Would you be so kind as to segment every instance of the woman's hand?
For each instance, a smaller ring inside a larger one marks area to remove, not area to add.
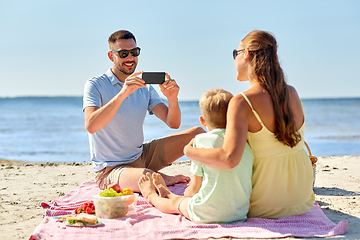
[[[196,138],[194,138],[192,139],[191,139],[189,143],[186,145],[185,146],[183,150],[184,155],[186,155],[187,150],[190,150],[188,149],[193,147],[194,140]]]

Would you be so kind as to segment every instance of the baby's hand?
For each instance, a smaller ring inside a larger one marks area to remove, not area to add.
[[[187,187],[184,192],[184,196],[186,197],[190,197],[194,196],[197,192],[198,191],[194,191],[194,190],[191,186],[191,185]]]

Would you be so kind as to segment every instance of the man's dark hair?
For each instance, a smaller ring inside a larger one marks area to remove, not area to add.
[[[108,41],[110,49],[115,42],[120,39],[134,39],[134,40],[136,44],[136,40],[135,37],[130,31],[124,30],[120,30],[115,32],[109,37]]]

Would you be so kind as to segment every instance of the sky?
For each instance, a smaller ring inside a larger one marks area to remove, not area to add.
[[[237,82],[232,50],[238,48],[241,40],[252,30],[264,30],[273,33],[277,40],[279,59],[288,83],[296,88],[300,98],[327,98],[360,97],[360,0],[346,0],[258,1],[254,0],[212,1],[191,0],[171,1],[140,1],[48,0],[16,0],[10,1],[0,0],[0,97],[39,96],[82,96],[85,81],[91,77],[103,74],[113,65],[107,56],[108,47],[107,38],[117,30],[125,29],[134,33],[141,51],[136,71],[166,71],[180,86],[179,99],[184,101],[191,100],[198,100],[202,93],[212,88],[223,88],[235,94],[246,90],[251,86],[246,82]]]

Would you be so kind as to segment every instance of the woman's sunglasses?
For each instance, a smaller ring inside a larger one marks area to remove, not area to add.
[[[240,52],[246,50],[244,49],[236,50],[235,48],[233,51],[233,56],[234,60],[235,60],[237,56],[238,56]]]
[[[118,53],[120,58],[126,58],[129,54],[130,52],[133,57],[136,57],[140,55],[140,50],[142,50],[138,47],[135,48],[130,50],[122,50],[118,51],[112,50],[110,51],[114,53],[116,52]]]

